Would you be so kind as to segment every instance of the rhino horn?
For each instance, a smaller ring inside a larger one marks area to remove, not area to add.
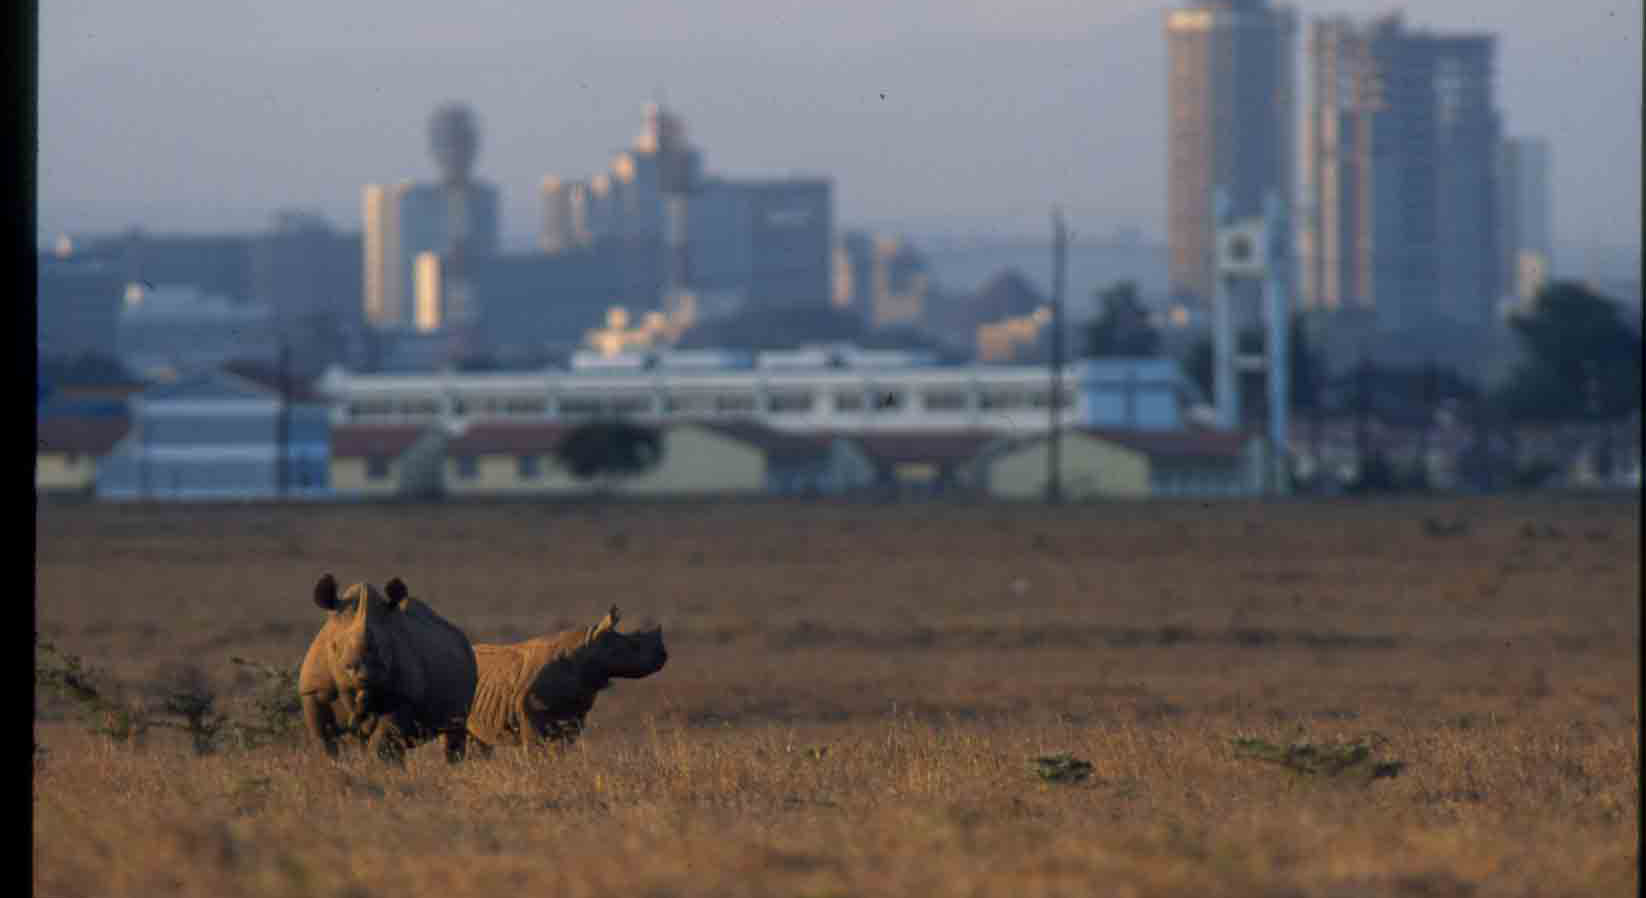
[[[326,573],[318,581],[314,590],[314,601],[317,606],[328,611],[335,610],[338,606],[338,593],[336,581],[332,574]]]
[[[614,629],[620,619],[619,611],[615,603],[604,618],[589,631],[589,638],[593,639],[610,630]]]

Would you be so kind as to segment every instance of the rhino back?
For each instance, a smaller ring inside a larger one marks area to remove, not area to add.
[[[577,704],[577,698],[568,696],[580,679],[576,660],[571,655],[584,642],[585,630],[568,630],[512,644],[477,644],[475,648],[479,669],[479,679],[469,717],[469,733],[484,743],[516,742],[529,722],[516,719],[522,701],[528,694],[537,698],[539,706],[563,709],[568,703]]]
[[[584,630],[571,629],[532,640],[525,645],[530,645],[534,663],[529,690],[545,707],[555,707],[579,700],[584,660],[575,653],[587,639]]]
[[[474,648],[478,667],[478,681],[468,717],[468,728],[471,734],[483,742],[494,744],[504,740],[509,729],[520,724],[512,718],[518,702],[529,684],[532,667],[528,648],[522,644],[476,644]]]
[[[476,689],[477,669],[475,653],[466,634],[419,601],[411,598],[405,610],[392,616],[394,635],[391,642],[397,655],[398,691],[410,701],[414,715],[430,729],[444,729],[461,725],[467,714]]]

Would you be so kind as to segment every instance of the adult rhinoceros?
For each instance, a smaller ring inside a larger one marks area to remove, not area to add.
[[[476,657],[467,635],[411,595],[399,577],[389,581],[381,593],[369,583],[357,583],[340,593],[335,579],[326,573],[314,587],[314,603],[327,612],[327,620],[311,644],[299,673],[299,693],[308,732],[335,756],[339,737],[349,732],[366,739],[368,750],[386,759],[400,759],[407,748],[443,735],[448,761],[461,759],[466,741],[465,721],[477,682]]]
[[[627,634],[618,632],[619,611],[614,605],[600,622],[588,628],[571,629],[514,644],[475,644],[480,678],[467,722],[471,738],[486,749],[498,744],[533,745],[549,741],[574,742],[598,694],[614,677],[641,678],[660,671],[668,660],[660,626]]]

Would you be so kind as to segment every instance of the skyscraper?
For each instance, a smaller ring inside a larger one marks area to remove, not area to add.
[[[832,182],[826,178],[797,176],[736,180],[705,176],[701,152],[687,140],[683,120],[654,102],[645,107],[645,127],[629,148],[616,154],[609,167],[585,183],[544,179],[545,215],[542,245],[554,252],[577,246],[616,245],[623,259],[617,301],[642,308],[669,307],[664,295],[691,296],[699,312],[728,309],[746,303],[823,305],[831,300]]]
[[[831,178],[791,176],[777,179],[745,180],[734,182],[748,202],[748,220],[751,228],[749,257],[753,266],[747,294],[750,301],[767,306],[824,306],[830,302],[832,277],[831,250],[834,228]]]
[[[1498,170],[1499,186],[1500,249],[1503,259],[1501,273],[1502,292],[1508,298],[1522,302],[1533,298],[1547,281],[1552,260],[1552,247],[1549,182],[1551,161],[1548,142],[1540,138],[1513,138],[1503,140]]]
[[[620,238],[634,243],[661,242],[665,236],[667,195],[689,193],[701,174],[701,153],[685,141],[683,127],[678,117],[653,102],[645,107],[645,127],[629,147],[616,153],[607,169],[586,182],[567,181],[551,176],[543,179],[542,194],[545,205],[544,228],[540,243],[549,251],[586,244],[593,239]]]
[[[1165,23],[1168,50],[1168,210],[1169,276],[1174,297],[1194,303],[1208,303],[1213,295],[1213,193],[1220,187],[1228,193],[1231,215],[1241,218],[1261,216],[1265,194],[1276,190],[1289,203],[1292,191],[1294,118],[1293,87],[1294,13],[1285,7],[1269,7],[1263,0],[1206,0],[1190,7],[1169,11]]]
[[[404,293],[405,274],[399,264],[399,196],[405,185],[389,185],[367,184],[363,191],[363,308],[365,320],[372,327],[387,328],[397,326],[405,321],[408,313]]]
[[[593,240],[588,225],[588,185],[582,182],[566,181],[552,175],[544,177],[540,190],[544,208],[544,217],[540,245],[544,252],[557,253],[588,245]]]
[[[1498,250],[1497,181],[1499,125],[1492,92],[1493,38],[1484,35],[1444,36],[1406,30],[1397,14],[1360,26],[1340,18],[1313,22],[1309,32],[1308,65],[1311,93],[1305,143],[1305,214],[1300,217],[1301,305],[1324,310],[1359,309],[1374,313],[1378,327],[1397,332],[1442,321],[1473,327],[1490,322],[1503,262]]]
[[[478,127],[473,112],[461,104],[448,104],[438,108],[429,121],[430,149],[442,176],[437,184],[402,183],[390,186],[371,184],[364,189],[364,304],[367,321],[378,328],[408,327],[415,322],[417,303],[416,259],[428,251],[448,257],[436,269],[442,279],[456,286],[447,298],[448,286],[439,286],[441,308],[462,306],[464,268],[475,258],[496,254],[499,247],[499,203],[497,187],[473,178],[472,169],[478,150]],[[440,312],[439,319],[450,317],[449,310]],[[474,310],[457,310],[472,316]]]
[[[834,266],[831,303],[836,308],[852,311],[866,320],[871,313],[873,298],[874,240],[869,234],[854,230],[845,232],[838,240],[834,249]]]

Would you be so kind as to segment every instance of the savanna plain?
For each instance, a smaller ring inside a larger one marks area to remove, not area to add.
[[[256,739],[162,728],[110,738],[112,723],[36,682],[32,884],[36,896],[742,896],[963,895],[1408,896],[1635,895],[1640,881],[1640,602],[1639,497],[1545,496],[1509,498],[1118,504],[1073,507],[726,503],[173,506],[42,504],[36,509],[36,670],[76,655],[106,701],[156,714],[183,692],[194,697],[197,722],[248,716],[271,671],[294,668],[323,620],[311,590],[325,571],[345,584],[396,578],[477,642],[511,641],[596,621],[615,602],[629,627],[661,622],[671,655],[662,672],[602,692],[581,742],[539,753],[511,748],[449,766],[438,743],[415,750],[399,768],[352,751],[332,761],[295,731]]]

